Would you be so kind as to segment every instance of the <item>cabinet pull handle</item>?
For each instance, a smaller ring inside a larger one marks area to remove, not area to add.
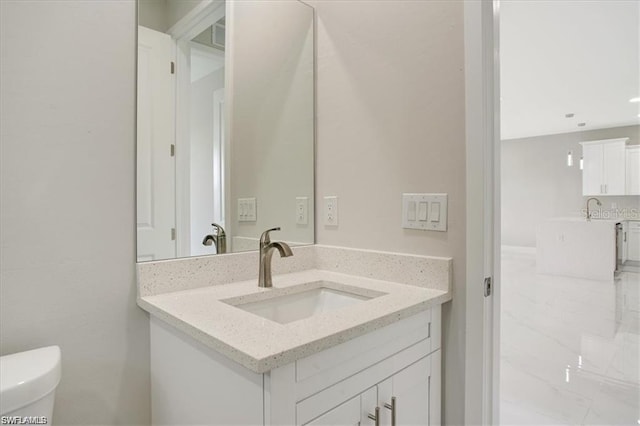
[[[380,426],[380,422],[379,407],[376,407],[375,410],[375,414],[370,414],[369,412],[368,417],[369,419],[374,420],[375,424],[375,426]]]
[[[392,397],[391,400],[391,404],[386,403],[385,402],[384,407],[390,410],[391,410],[391,426],[396,426],[396,397]]]

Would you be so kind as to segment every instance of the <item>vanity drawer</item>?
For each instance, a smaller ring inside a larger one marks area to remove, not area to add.
[[[440,346],[440,316],[441,308],[438,306],[397,322],[324,351],[296,361],[295,369],[296,379],[296,400],[299,401],[312,395],[373,365],[394,355],[419,342],[421,346],[428,353],[437,350]]]

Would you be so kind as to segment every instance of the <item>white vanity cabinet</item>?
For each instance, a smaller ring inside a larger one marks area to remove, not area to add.
[[[425,357],[397,373],[383,382],[363,392],[359,395],[334,408],[307,424],[314,425],[422,425],[440,424],[439,406],[440,402],[439,390],[431,384],[436,382],[432,368],[440,364],[440,351],[436,351],[429,356]]]
[[[621,138],[599,141],[581,142],[583,153],[583,196],[604,195],[626,195],[626,145],[629,138]]]
[[[151,323],[152,420],[154,425],[168,424],[247,425],[436,425],[440,424],[441,388],[441,309],[439,305],[414,315],[264,373],[254,372],[227,358],[184,333],[152,316]],[[376,408],[380,416],[375,420]]]

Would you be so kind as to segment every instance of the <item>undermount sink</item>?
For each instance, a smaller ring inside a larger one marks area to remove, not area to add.
[[[364,295],[322,286],[317,287],[290,294],[275,295],[263,300],[244,303],[234,303],[229,300],[225,302],[245,311],[281,324],[285,324],[328,312],[365,301],[383,294],[383,293]]]

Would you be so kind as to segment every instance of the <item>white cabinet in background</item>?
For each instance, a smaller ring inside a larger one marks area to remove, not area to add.
[[[627,260],[640,261],[640,221],[629,221],[627,227]]]
[[[628,222],[623,220],[620,224],[620,229],[616,228],[617,234],[616,233],[617,247],[617,260],[619,264],[623,264],[627,261],[628,251],[628,242],[627,244],[628,236]]]
[[[396,426],[423,425],[440,425],[441,419],[441,306],[430,309],[265,373],[256,373],[227,358],[184,333],[151,316],[151,353],[152,425],[196,424],[219,425],[245,424],[270,426],[293,425],[378,425],[391,426],[394,413]],[[376,423],[376,407],[379,416]]]
[[[640,145],[635,145],[626,147],[626,195],[640,195]]]
[[[583,196],[600,195],[625,195],[626,177],[626,144],[629,138],[616,139],[597,141],[581,142],[583,153]]]

